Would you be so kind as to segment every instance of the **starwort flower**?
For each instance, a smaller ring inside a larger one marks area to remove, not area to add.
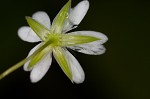
[[[99,55],[105,52],[105,48],[102,44],[106,42],[108,38],[103,34],[99,32],[91,31],[77,31],[69,33],[67,32],[77,27],[82,20],[86,14],[88,10],[89,6],[89,2],[86,0],[80,2],[76,7],[72,8],[71,7],[71,0],[69,0],[67,4],[63,7],[55,18],[51,25],[50,19],[46,12],[40,11],[34,13],[32,17],[26,17],[26,19],[30,27],[26,26],[21,27],[18,31],[18,34],[21,39],[28,42],[41,42],[33,48],[29,53],[26,59],[23,60],[14,66],[15,67],[7,70],[9,71],[4,72],[0,78],[1,78],[6,75],[10,72],[18,68],[22,65],[24,64],[24,70],[27,71],[31,71],[30,78],[33,83],[37,82],[42,79],[50,67],[52,62],[52,55],[53,55],[63,71],[69,79],[73,82],[77,83],[81,83],[85,80],[85,75],[83,70],[79,63],[76,59],[67,49],[71,49],[82,53],[93,55]]]

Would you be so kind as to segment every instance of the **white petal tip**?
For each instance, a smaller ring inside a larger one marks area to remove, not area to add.
[[[26,37],[27,33],[29,29],[30,28],[26,26],[22,26],[24,27],[19,28],[17,34],[18,32],[18,36],[23,40],[25,40],[24,37]]]
[[[85,79],[85,75],[83,75],[77,78],[73,78],[73,82],[77,84],[83,83]]]
[[[31,83],[35,83],[39,81],[39,78],[37,77],[31,77],[30,79]]]
[[[27,26],[24,26],[18,29],[18,33],[19,39],[20,37],[23,41],[32,42],[30,43],[41,41],[40,39],[36,34],[31,28]]]
[[[82,20],[86,14],[89,8],[89,1],[85,0],[83,1],[81,1],[81,2],[76,5],[78,6],[76,6],[71,10],[70,15],[70,20],[73,24],[78,25]]]
[[[103,44],[108,41],[108,37],[106,35],[102,34],[100,38],[101,45],[102,44]]]
[[[41,80],[43,77],[41,77],[41,72],[33,72],[33,71],[32,69],[30,76],[30,81],[33,83],[35,83]]]
[[[30,76],[30,81],[33,83],[35,83],[41,80],[45,74],[46,73],[40,72],[37,71],[36,73],[34,70],[34,73],[32,69]]]
[[[43,11],[37,11],[39,12],[35,12],[32,16],[33,20],[34,19],[43,25],[48,29],[50,29],[51,24],[50,23],[50,19],[47,13]]]
[[[86,0],[81,1],[87,6],[89,6],[89,2],[90,1]]]
[[[39,11],[35,12],[32,16],[34,19],[35,17],[35,19],[40,17],[40,15],[47,15],[47,13],[43,11]]]
[[[39,13],[47,13],[44,11],[35,11],[37,12],[33,13],[32,17],[37,14],[39,15]]]

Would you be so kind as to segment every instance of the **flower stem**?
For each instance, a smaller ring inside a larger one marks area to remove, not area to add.
[[[38,52],[42,51],[45,46],[45,44],[43,45],[31,55],[28,57],[19,62],[8,69],[2,73],[0,75],[0,81],[2,79],[14,71],[20,68],[20,66],[21,68],[23,64],[28,61],[36,55],[38,54]]]
[[[11,67],[5,71],[1,74],[0,75],[0,80],[14,71],[22,66],[27,60],[28,59],[23,59],[23,60],[16,64]]]

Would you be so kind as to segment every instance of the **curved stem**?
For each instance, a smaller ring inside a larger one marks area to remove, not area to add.
[[[28,60],[24,59],[23,60],[16,64],[11,67],[5,71],[1,74],[0,75],[0,80],[9,74],[22,66],[22,65]]]
[[[42,51],[45,46],[45,44],[43,45],[31,55],[28,57],[19,62],[8,69],[2,73],[0,75],[0,80],[14,71],[21,67],[22,67],[23,64],[28,61],[35,56],[38,52]]]

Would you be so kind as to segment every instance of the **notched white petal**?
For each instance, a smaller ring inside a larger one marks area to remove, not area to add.
[[[102,44],[106,42],[108,40],[107,36],[99,32],[91,31],[75,31],[77,32],[73,32],[70,34],[85,35],[95,37],[101,39],[93,42],[77,45],[75,46],[71,46],[67,47],[70,48],[76,51],[86,54],[95,55],[99,55],[104,53],[106,49],[105,48]]]
[[[35,47],[31,49],[27,57],[28,57],[34,53],[41,45],[42,43],[39,44],[35,46]],[[31,60],[28,61],[24,64],[23,69],[26,71],[31,71],[32,69],[33,68],[28,68],[30,61]]]
[[[49,69],[51,65],[52,59],[51,54],[50,53],[52,52],[50,52],[46,54],[41,61],[36,64],[32,70],[30,75],[30,79],[32,83],[35,83],[42,79]]]
[[[71,30],[77,27],[78,23],[79,25],[80,23],[85,16],[89,8],[89,2],[86,0],[84,0],[79,3],[73,8],[71,8],[69,12],[69,16],[68,21],[67,19],[64,25],[63,32],[66,33],[66,32]]]
[[[70,14],[69,18],[71,22],[77,25],[80,23],[86,14],[89,8],[89,2],[87,0],[83,0],[85,1],[81,1],[78,5],[77,3],[77,6],[76,6],[70,10],[70,13],[69,16]]]
[[[68,48],[72,48],[71,49],[85,54],[94,55],[100,55],[106,52],[104,51],[106,50],[104,46],[99,43],[100,42],[94,41],[96,42],[93,42],[85,44],[73,46],[69,46]]]
[[[39,11],[35,13],[32,15],[32,18],[36,20],[38,22],[43,25],[48,29],[50,29],[51,26],[50,19],[46,12],[42,11]]]
[[[85,75],[83,70],[81,66],[74,56],[68,51],[66,49],[65,54],[66,54],[67,60],[70,65],[71,70],[73,78],[73,82],[77,83],[78,84],[83,82],[85,78]]]
[[[32,42],[32,43],[36,42],[41,41],[41,40],[31,28],[27,26],[24,26],[18,29],[18,35],[23,41]]]

